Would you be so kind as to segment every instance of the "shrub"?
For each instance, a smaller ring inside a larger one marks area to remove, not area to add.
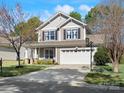
[[[42,60],[37,60],[37,64],[42,64]]]
[[[110,63],[110,59],[107,53],[107,50],[105,48],[101,47],[97,49],[99,50],[95,53],[94,58],[94,60],[97,66],[98,65],[105,65],[106,63]]]
[[[38,59],[37,64],[54,64],[53,60],[47,59],[49,60],[39,60]]]
[[[112,67],[110,66],[96,66],[95,68],[94,66],[93,72],[101,72],[99,73],[108,72],[112,72]]]

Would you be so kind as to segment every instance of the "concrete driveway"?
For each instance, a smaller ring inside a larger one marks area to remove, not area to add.
[[[83,79],[89,70],[85,69],[83,66],[79,65],[59,65],[51,67],[43,71],[34,72],[29,74],[17,77],[15,77],[3,79],[0,80],[0,93],[105,93],[103,92],[110,93],[124,93],[124,90],[113,89],[103,88],[92,87],[88,85],[83,82]]]
[[[88,71],[89,73],[89,69],[87,69],[80,65],[58,65],[50,67],[43,71],[34,72],[20,77],[18,78],[23,79],[28,79],[26,80],[41,82],[39,83],[44,82],[53,81],[61,83],[62,82],[67,82],[71,83],[76,82],[82,82],[83,80],[83,79],[87,73]]]

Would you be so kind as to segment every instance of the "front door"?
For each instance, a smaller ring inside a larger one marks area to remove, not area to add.
[[[53,48],[48,48],[46,49],[45,50],[45,59],[53,59],[55,56],[55,49]]]

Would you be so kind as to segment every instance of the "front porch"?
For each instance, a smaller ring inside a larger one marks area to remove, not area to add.
[[[85,40],[77,40],[69,41],[71,40],[66,40],[64,41],[59,41],[43,42],[29,42],[23,45],[25,48],[25,59],[28,60],[30,59],[31,61],[35,62],[35,60],[38,60],[51,59],[58,63],[59,65],[60,63],[60,49],[63,48],[73,48],[75,49],[77,47],[83,47],[87,44],[85,44]]]
[[[46,59],[51,60],[54,62],[58,62],[57,59],[57,48],[53,48],[49,47],[51,48],[25,48],[25,61],[26,63],[30,61],[30,63],[33,63],[37,61],[38,60],[48,60]]]

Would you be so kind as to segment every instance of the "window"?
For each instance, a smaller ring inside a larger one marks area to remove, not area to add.
[[[54,51],[53,50],[49,50],[49,58],[53,58],[54,54]]]
[[[78,29],[73,29],[72,32],[72,38],[74,39],[78,39]]]
[[[66,32],[66,37],[67,39],[71,39],[71,32],[72,31],[68,30]]]
[[[55,56],[54,52],[55,54],[54,49],[45,49],[45,58],[48,59],[48,58],[53,59]]]
[[[50,33],[50,40],[55,40],[56,35],[55,37],[55,31],[52,31],[48,33]]]
[[[79,31],[81,30],[74,28],[76,29],[66,29],[65,32],[65,39],[67,40],[76,39],[80,39],[79,35],[80,35]]]
[[[56,40],[57,35],[56,37],[56,31],[46,31],[48,32],[44,32],[44,40]]]
[[[45,50],[45,58],[47,58],[48,60],[49,56],[49,51],[47,50]]]

